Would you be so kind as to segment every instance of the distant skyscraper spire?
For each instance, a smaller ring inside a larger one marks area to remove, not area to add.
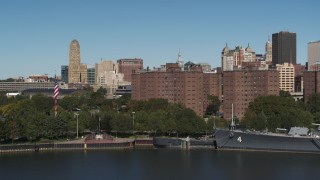
[[[179,50],[177,62],[180,68],[183,68],[183,63],[181,55],[181,51],[179,47]]]

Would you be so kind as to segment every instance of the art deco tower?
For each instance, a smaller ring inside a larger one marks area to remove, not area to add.
[[[86,83],[87,77],[87,69],[86,65],[81,64],[80,61],[80,45],[78,41],[73,39],[70,45],[69,56],[69,64],[68,75],[68,79],[69,83]]]

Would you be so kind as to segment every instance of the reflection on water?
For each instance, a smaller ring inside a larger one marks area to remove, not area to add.
[[[304,179],[317,177],[318,173],[320,156],[316,154],[276,153],[260,152],[220,151],[208,150],[194,150],[188,151],[161,149],[136,150],[113,150],[50,152],[10,154],[0,154],[0,167],[1,179],[214,179]]]

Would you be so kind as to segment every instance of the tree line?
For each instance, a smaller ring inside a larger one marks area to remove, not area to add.
[[[251,129],[260,130],[276,131],[277,128],[282,128],[289,129],[295,126],[302,127],[315,128],[312,123],[320,124],[320,95],[319,93],[311,95],[305,104],[303,100],[295,100],[288,92],[280,91],[280,96],[262,96],[258,97],[252,102],[249,105],[242,120],[242,124],[244,124]]]
[[[210,103],[207,109],[205,117],[198,117],[194,111],[180,104],[172,104],[163,99],[151,99],[147,101],[138,101],[132,100],[129,94],[116,99],[105,99],[106,89],[100,88],[95,92],[90,88],[75,94],[70,95],[58,100],[58,113],[56,117],[53,111],[53,98],[38,94],[31,97],[32,98],[18,95],[14,98],[6,97],[4,93],[0,93],[0,142],[8,142],[23,139],[30,141],[37,141],[41,139],[48,139],[75,138],[76,134],[77,119],[78,117],[78,128],[80,135],[95,132],[116,133],[120,134],[145,133],[155,136],[163,135],[172,136],[200,135],[206,133],[211,133],[214,127],[227,127],[230,123],[223,119],[218,112],[221,104],[217,96],[209,96]],[[259,96],[250,104],[239,124],[245,124],[249,129],[274,131],[278,128],[284,128],[288,129],[294,126],[301,126],[312,128],[312,123],[320,123],[320,94],[313,94],[305,104],[302,100],[295,101],[289,93],[281,91],[279,96]]]
[[[58,112],[56,117],[53,111],[53,98],[38,94],[31,97],[18,96],[9,98],[4,94],[0,94],[0,141],[14,141],[20,139],[24,139],[30,141],[37,141],[41,139],[51,139],[74,138],[76,134],[77,119],[78,117],[78,128],[80,135],[87,133],[102,131],[108,133],[120,133],[124,134],[139,133],[147,133],[151,135],[168,135],[172,136],[196,134],[203,134],[212,131],[214,123],[218,126],[227,126],[227,122],[222,119],[217,117],[216,119],[210,118],[206,121],[201,117],[198,117],[194,111],[180,104],[172,104],[163,99],[151,99],[147,101],[137,101],[131,100],[130,95],[124,95],[117,99],[105,99],[106,89],[100,88],[95,92],[90,88],[78,93],[70,95],[58,100]]]

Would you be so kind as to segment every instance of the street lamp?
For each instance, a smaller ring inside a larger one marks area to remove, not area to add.
[[[75,113],[75,115],[77,119],[77,128],[76,126],[77,130],[76,129],[77,133],[76,131],[77,135],[77,136],[76,136],[78,140],[78,119],[79,114],[77,113]]]
[[[133,117],[132,115],[133,121],[133,132],[134,130],[134,118],[135,112],[132,112]]]

